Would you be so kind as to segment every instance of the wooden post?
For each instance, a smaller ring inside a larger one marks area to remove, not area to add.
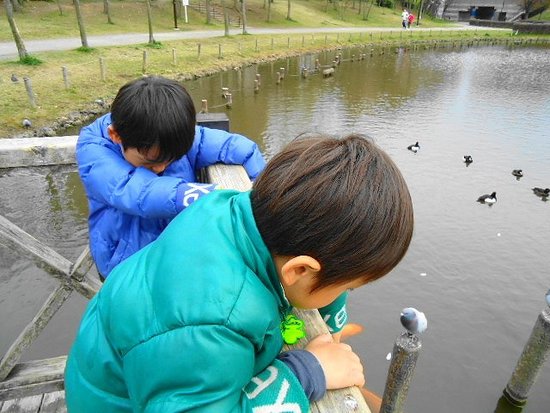
[[[30,78],[26,77],[24,77],[24,82],[26,90],[29,100],[30,103],[33,108],[36,108],[36,99],[33,91],[31,82]]]
[[[228,109],[232,107],[232,95],[231,93],[227,93],[226,98],[226,106]]]
[[[62,72],[65,89],[69,89],[70,85],[69,84],[68,72],[66,66],[63,66],[62,68]]]
[[[258,86],[261,86],[261,76],[258,72],[255,76],[258,83]]]
[[[202,99],[201,102],[201,108],[200,113],[208,113],[208,103],[206,99]]]
[[[255,51],[257,52],[259,51],[258,46],[258,40],[256,37],[255,42]]]
[[[198,43],[197,46],[197,59],[200,60],[201,52],[201,43]]]
[[[327,45],[328,36],[325,34],[325,45]]]
[[[404,404],[408,391],[410,383],[419,354],[421,347],[421,341],[417,336],[408,332],[404,332],[398,337],[394,345],[392,355],[392,360],[389,367],[385,390],[383,396],[380,413],[402,413]]]
[[[287,37],[287,48],[290,49],[290,37]]]
[[[105,82],[106,80],[106,69],[104,59],[105,58],[101,57],[99,59],[100,71],[100,75],[101,81]]]
[[[530,389],[535,382],[542,367],[550,354],[550,308],[546,307],[539,315],[528,340],[518,361],[514,371],[503,393],[510,403],[516,406],[522,406],[526,403]]]
[[[285,69],[286,68],[282,67],[280,69],[281,80],[284,80],[285,76]]]
[[[238,42],[238,53],[241,54],[242,54],[242,42]]]
[[[219,51],[218,58],[221,59],[223,58],[222,49],[222,47],[221,42],[218,46]]]
[[[302,45],[301,43],[302,47],[304,47],[305,43],[305,37],[306,36],[302,35]]]
[[[147,50],[144,50],[143,53],[142,71],[142,73],[145,73],[147,70],[148,57],[148,53]]]
[[[275,38],[271,37],[271,44],[270,42],[271,46],[271,50],[275,49],[274,48],[274,39]]]
[[[259,92],[259,82],[256,78],[254,81],[254,92],[257,93]]]
[[[280,84],[281,82],[281,73],[277,71],[276,73],[277,81],[276,79],[276,84]]]
[[[172,48],[172,65],[175,66],[177,65],[176,53],[176,49],[174,48]]]

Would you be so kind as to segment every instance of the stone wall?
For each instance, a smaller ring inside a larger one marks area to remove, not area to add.
[[[494,21],[486,20],[470,19],[468,24],[475,26],[489,27],[502,28],[508,28],[512,30],[517,31],[520,33],[539,34],[550,34],[550,22],[541,21],[541,22],[536,21],[530,22],[510,22]]]

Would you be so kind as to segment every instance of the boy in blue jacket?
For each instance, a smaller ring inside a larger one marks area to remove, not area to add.
[[[101,278],[107,277],[115,265],[153,241],[176,215],[194,201],[210,192],[216,185],[197,183],[197,173],[202,168],[216,163],[239,164],[244,166],[250,178],[254,179],[265,166],[265,162],[256,144],[244,136],[223,131],[196,126],[196,114],[192,99],[184,88],[176,81],[160,77],[151,76],[138,79],[128,83],[120,89],[112,104],[111,113],[105,115],[81,130],[76,149],[78,168],[89,202],[89,232],[91,252]]]
[[[401,173],[386,153],[362,136],[352,135],[342,139],[315,137],[293,141],[270,161],[249,192],[219,190],[193,203],[186,212],[175,217],[159,238],[117,266],[102,288],[89,304],[68,358],[65,374],[66,401],[69,413],[156,412],[228,413],[233,412],[307,412],[311,401],[320,399],[327,390],[365,384],[362,364],[349,345],[333,341],[330,335],[317,336],[303,349],[280,353],[289,329],[289,314],[292,308],[324,309],[348,291],[378,279],[393,269],[408,249],[413,230],[413,209],[409,192]]]

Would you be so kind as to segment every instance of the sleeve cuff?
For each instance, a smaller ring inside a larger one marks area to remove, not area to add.
[[[306,350],[291,350],[280,354],[277,358],[286,364],[289,369],[295,374],[302,386],[309,401],[316,401],[322,398],[326,391],[326,379],[321,365],[316,357],[310,352]]]

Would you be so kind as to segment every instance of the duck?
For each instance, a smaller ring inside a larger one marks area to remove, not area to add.
[[[11,81],[14,83],[18,83],[19,81],[19,80],[16,74],[14,73],[12,73],[11,77]]]
[[[418,141],[416,143],[408,146],[407,149],[412,151],[416,153],[420,148]]]
[[[545,188],[545,189],[537,187],[532,188],[532,189],[535,195],[545,198],[549,196],[550,196],[550,188]]]
[[[518,178],[519,178],[523,177],[523,173],[521,169],[515,169],[512,171],[512,175],[513,175]]]
[[[27,129],[31,128],[32,127],[32,123],[28,118],[24,118],[22,122],[22,126]]]
[[[464,155],[463,158],[463,162],[466,163],[467,167],[471,162],[472,164],[473,160],[472,156],[468,155]]]
[[[489,194],[485,194],[479,197],[478,196],[477,202],[489,204],[492,204],[496,202],[497,200],[496,196],[496,192],[492,192],[489,196]]]

